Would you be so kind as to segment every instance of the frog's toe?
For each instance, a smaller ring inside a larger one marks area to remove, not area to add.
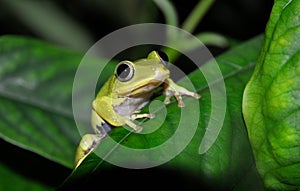
[[[78,146],[75,157],[74,165],[75,169],[79,166],[82,162],[97,146],[100,142],[105,136],[106,135],[94,134],[87,134],[82,137],[82,138],[79,145]]]
[[[170,103],[170,99],[165,99],[164,102],[165,106],[166,105]]]
[[[181,95],[176,93],[175,95],[174,95],[178,103],[178,107],[184,107],[185,105],[183,102],[182,96]]]
[[[197,99],[200,99],[201,97],[201,95],[197,93],[195,93],[191,96]]]
[[[151,119],[155,118],[155,114],[151,113],[150,113],[148,118]]]
[[[183,101],[178,101],[178,107],[182,108],[186,106],[185,105]]]
[[[137,125],[134,130],[135,130],[136,133],[140,133],[143,129],[142,127]]]
[[[170,97],[173,95],[169,94],[166,94],[166,96],[164,100],[164,104],[166,104],[166,105],[170,103]]]

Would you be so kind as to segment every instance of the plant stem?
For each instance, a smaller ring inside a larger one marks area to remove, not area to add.
[[[201,21],[204,16],[215,1],[216,0],[200,0],[196,6],[188,16],[182,25],[182,29],[185,30],[190,33],[193,33],[196,27]],[[175,62],[178,57],[179,57],[180,53],[168,48],[163,48],[163,51],[165,51],[169,57],[171,62]],[[168,33],[169,38],[169,42],[170,44],[174,43],[178,43],[178,41],[184,43],[186,42],[186,39],[181,38],[175,34]],[[196,37],[201,37],[203,41],[204,40],[207,40],[208,43],[215,44],[213,43],[218,44],[216,41],[220,40],[220,38],[216,39],[211,39],[212,35],[201,35],[201,34]],[[158,0],[154,0],[163,11],[164,9],[166,13],[168,12],[166,8],[169,6],[161,4],[159,3],[162,3]],[[169,15],[170,18],[170,14],[165,14]],[[173,10],[174,12],[174,8],[173,6]],[[209,37],[210,39],[207,38]]]
[[[215,0],[200,0],[196,6],[187,18],[183,23],[182,25],[182,29],[187,31],[191,33],[192,33],[198,24],[202,19],[206,13],[212,5],[213,4]]]
[[[164,16],[166,20],[166,24],[176,26],[178,26],[178,17],[175,9],[173,5],[170,1],[166,0],[153,0],[160,9],[164,15]]]

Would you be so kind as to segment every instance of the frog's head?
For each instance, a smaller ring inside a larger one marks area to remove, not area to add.
[[[170,73],[166,66],[167,62],[166,56],[157,51],[153,51],[149,53],[148,58],[138,60],[134,62],[128,61],[123,61],[118,64],[115,70],[115,82],[112,91],[118,95],[128,96],[131,95],[137,95],[143,93],[150,92],[163,83],[169,77]]]

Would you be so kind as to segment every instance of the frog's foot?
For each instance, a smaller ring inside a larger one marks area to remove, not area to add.
[[[176,100],[177,100],[178,104],[179,107],[183,107],[185,106],[183,102],[182,97],[178,92],[174,91],[167,90],[165,93],[166,95],[164,102],[164,104],[169,104],[170,102],[170,98],[173,96],[175,96]]]
[[[140,133],[143,129],[141,126],[137,125],[136,125],[134,129],[136,133]]]
[[[178,102],[178,107],[183,107],[185,106],[182,99],[182,96],[188,96],[193,97],[197,99],[199,99],[201,96],[198,94],[194,92],[189,91],[183,87],[180,86],[175,83],[170,79],[168,79],[168,85],[165,89],[165,93],[166,97],[164,101],[164,104],[169,104],[170,102],[170,98],[174,95]]]
[[[74,164],[75,169],[79,166],[86,157],[94,150],[105,136],[106,135],[100,134],[87,134],[82,137],[82,138],[76,152]]]
[[[184,93],[173,91],[166,91],[166,97],[164,101],[164,104],[168,104],[170,103],[170,99],[172,96],[176,96],[175,97],[178,103],[178,107],[183,107],[186,105],[183,103],[182,96],[184,95],[193,97],[197,99],[199,99],[201,96],[199,94],[192,92],[186,90],[186,91],[182,92]]]
[[[131,128],[136,132],[138,133],[141,132],[143,128],[140,126],[136,124],[131,120],[133,119],[129,119],[127,120],[126,120],[125,124],[129,126]]]

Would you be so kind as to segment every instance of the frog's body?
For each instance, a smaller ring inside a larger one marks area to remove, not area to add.
[[[137,132],[142,130],[141,126],[136,125],[133,121],[138,118],[153,118],[154,114],[137,114],[149,101],[158,86],[163,86],[164,92],[166,96],[164,103],[168,105],[171,96],[175,96],[178,102],[178,107],[184,107],[181,96],[186,95],[196,98],[200,98],[199,94],[189,91],[184,88],[177,85],[169,78],[170,72],[166,67],[166,63],[156,51],[152,51],[146,59],[142,59],[134,62],[126,61],[120,62],[116,68],[115,74],[111,76],[101,89],[92,104],[92,108],[91,121],[95,134],[88,134],[84,135],[77,150],[75,161],[75,169],[79,165],[88,154],[94,150],[106,134],[105,128],[108,124],[114,126],[120,126],[127,125]]]

